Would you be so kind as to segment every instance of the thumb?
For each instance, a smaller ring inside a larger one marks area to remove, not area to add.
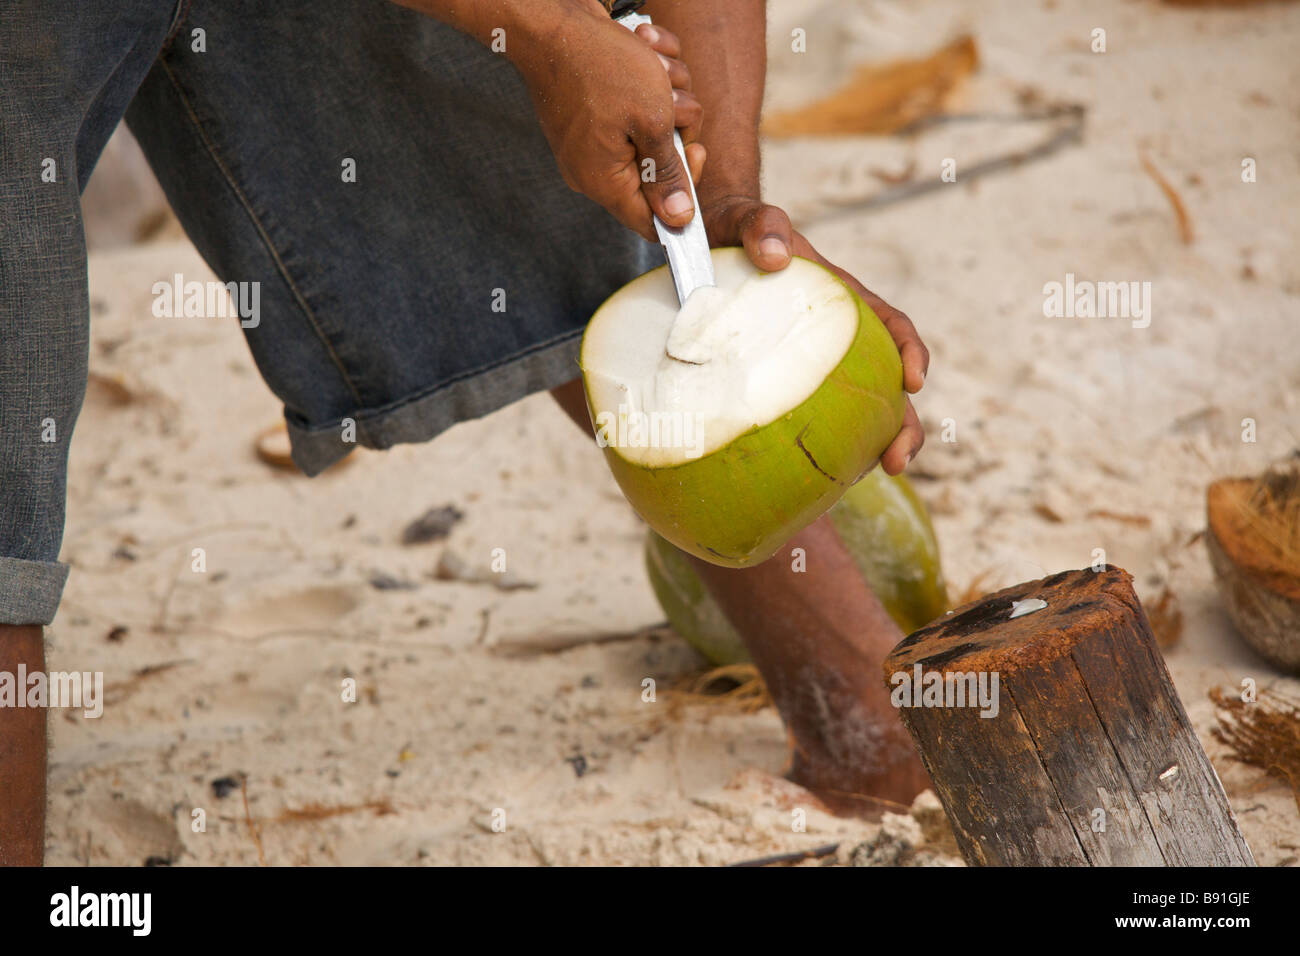
[[[638,152],[642,191],[652,211],[669,226],[679,227],[687,225],[695,214],[689,178],[683,161],[675,146],[673,131],[670,126],[666,131],[658,131],[633,140]]]

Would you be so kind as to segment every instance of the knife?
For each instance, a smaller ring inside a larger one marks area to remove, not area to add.
[[[706,232],[698,199],[688,166],[680,134],[674,129],[673,136],[674,144],[681,161],[694,206],[694,216],[686,226],[679,228],[668,226],[655,215],[654,223],[657,234],[664,249],[679,301],[682,305],[697,288],[717,285]],[[641,25],[651,23],[651,17],[637,13],[646,0],[600,0],[613,19],[633,32]]]

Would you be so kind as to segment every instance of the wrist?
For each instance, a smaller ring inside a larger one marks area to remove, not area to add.
[[[707,193],[697,189],[701,212],[711,242],[727,245],[739,244],[739,228],[748,207],[763,205],[756,194],[758,190],[740,192],[734,191]]]
[[[504,54],[520,72],[529,84],[546,77],[555,77],[561,72],[560,61],[585,49],[590,31],[612,23],[607,12],[598,0],[509,0],[507,16],[510,21],[505,27],[508,37]]]
[[[757,186],[739,184],[719,184],[710,189],[701,184],[697,184],[697,194],[702,208],[706,214],[720,212],[738,205],[762,202],[760,192]]]
[[[703,208],[732,206],[745,201],[762,202],[762,191],[759,170],[758,142],[746,143],[741,137],[720,135],[715,130],[711,136],[706,128],[706,135],[700,139],[707,151],[708,157],[703,176],[697,186],[697,193]]]

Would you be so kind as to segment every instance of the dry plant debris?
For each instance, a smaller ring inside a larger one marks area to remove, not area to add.
[[[859,67],[845,86],[829,96],[797,109],[773,114],[764,121],[761,132],[772,137],[819,135],[891,134],[920,120],[941,113],[956,88],[978,65],[978,51],[973,37],[964,34],[925,58],[899,60],[883,65],[864,65]]]
[[[1229,697],[1219,687],[1211,690],[1209,696],[1219,710],[1219,724],[1211,731],[1214,738],[1228,747],[1234,760],[1262,770],[1269,776],[1290,786],[1300,811],[1300,701],[1275,691],[1262,691],[1254,702],[1243,701],[1238,697]]]

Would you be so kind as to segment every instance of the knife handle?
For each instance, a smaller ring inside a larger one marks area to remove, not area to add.
[[[644,4],[646,0],[599,0],[609,13],[612,18],[616,19],[620,18],[641,8]]]

